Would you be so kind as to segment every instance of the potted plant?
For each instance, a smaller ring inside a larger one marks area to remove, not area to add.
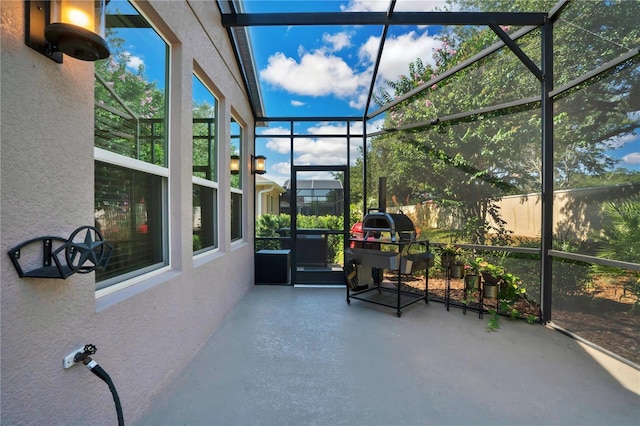
[[[506,272],[504,267],[490,263],[482,258],[476,258],[475,263],[479,271],[482,275],[484,283],[483,288],[483,297],[489,299],[497,299],[496,308],[488,311],[492,314],[487,327],[489,331],[493,331],[499,327],[498,320],[500,312],[506,313],[513,317],[519,316],[518,310],[514,307],[517,300],[525,296],[526,290],[521,285],[522,283],[519,277],[511,273]]]
[[[457,259],[455,259],[451,265],[451,278],[457,278],[455,279],[463,278],[464,272],[464,264],[461,260]]]
[[[464,263],[464,270],[465,288],[468,290],[478,290],[480,287],[480,281],[481,283],[480,276],[478,270],[478,264],[473,260],[468,263]]]
[[[502,267],[488,262],[482,258],[476,258],[475,263],[477,265],[477,269],[482,276],[484,284],[484,298],[495,299],[498,297],[498,286],[504,273],[504,268]]]
[[[447,244],[439,247],[440,254],[441,264],[444,268],[448,268],[452,266],[456,260],[456,257],[462,254],[462,248],[449,244]]]

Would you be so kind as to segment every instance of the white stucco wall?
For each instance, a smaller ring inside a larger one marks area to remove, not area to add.
[[[66,57],[59,65],[24,45],[24,1],[1,1],[1,208],[0,212],[1,288],[1,424],[113,424],[117,421],[113,401],[107,386],[81,365],[63,371],[62,356],[89,342],[99,347],[94,359],[109,373],[117,386],[127,424],[137,419],[153,397],[179,372],[253,283],[253,217],[243,219],[245,241],[231,244],[228,227],[222,226],[219,252],[192,260],[191,161],[191,83],[194,61],[217,87],[222,123],[228,123],[231,112],[246,124],[247,142],[252,140],[253,122],[225,30],[217,26],[221,19],[213,2],[167,2],[159,0],[143,4],[143,10],[172,45],[170,143],[170,270],[96,300],[94,274],[76,274],[65,280],[19,279],[6,253],[9,249],[31,238],[48,235],[66,237],[79,226],[93,224],[94,175],[93,144],[93,64]],[[220,189],[220,223],[230,223],[230,198],[228,190]],[[245,212],[253,212],[253,192],[249,176],[245,176]],[[221,188],[228,187],[228,176],[222,174]],[[209,25],[204,33],[201,23]]]

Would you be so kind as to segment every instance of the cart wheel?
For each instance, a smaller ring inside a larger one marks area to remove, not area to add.
[[[347,304],[350,305],[351,301],[350,303],[350,299],[347,299]]]
[[[399,311],[397,313],[397,317],[400,318],[402,313]]]

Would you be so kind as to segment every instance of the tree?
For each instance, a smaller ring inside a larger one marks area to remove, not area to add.
[[[605,219],[605,224],[601,235],[595,237],[601,244],[597,255],[602,258],[620,260],[635,263],[640,263],[640,196],[625,202],[619,203],[604,203],[603,212]],[[624,290],[623,296],[634,298],[634,308],[640,304],[640,271],[626,271],[621,269],[602,266],[594,266],[595,271],[605,275],[612,275],[619,278]]]
[[[388,133],[372,140],[368,153],[368,167],[373,176],[387,176],[389,191],[409,203],[422,202],[426,193],[442,205],[455,206],[463,222],[472,222],[469,239],[483,243],[490,216],[499,231],[501,223],[495,202],[505,195],[539,192],[541,184],[541,121],[539,102],[440,124],[436,118],[539,95],[541,86],[538,81],[507,47],[437,84],[429,84],[432,79],[475,54],[498,39],[490,28],[454,27],[441,34],[442,47],[434,51],[435,65],[425,65],[420,58],[409,65],[409,73],[395,81],[386,81],[389,90],[380,92],[376,98],[377,103],[385,103],[420,86],[428,88],[390,110],[385,123],[387,129],[397,129],[412,123],[430,123],[418,129]],[[611,72],[590,80],[556,101],[555,128],[555,188],[571,188],[588,176],[606,176],[614,169],[615,161],[607,155],[615,136],[621,137],[633,133],[640,125],[637,114],[628,114],[638,110],[636,95],[640,74],[636,60],[630,60]],[[594,6],[594,2],[572,2],[555,26],[554,52],[557,84],[562,84],[575,79],[603,62],[602,57],[613,59],[638,43],[640,32],[635,22],[639,6],[637,2],[609,2]],[[537,11],[550,9],[556,1],[503,1],[458,0],[449,2],[459,10],[494,11],[499,10]],[[539,32],[534,32],[518,40],[519,47],[536,63],[540,63]],[[515,28],[501,27],[506,33],[514,32]]]

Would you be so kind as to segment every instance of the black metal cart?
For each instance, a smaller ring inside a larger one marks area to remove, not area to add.
[[[373,269],[386,270],[391,270],[397,273],[397,286],[393,288],[382,286],[380,279],[374,279],[373,285],[347,285],[346,301],[349,305],[352,299],[389,307],[396,309],[397,316],[401,317],[402,309],[423,299],[428,304],[428,274],[426,274],[426,283],[424,292],[420,291],[411,292],[402,289],[402,275],[428,269],[434,262],[434,256],[429,251],[429,240],[415,240],[415,229],[411,220],[402,213],[392,214],[378,211],[367,214],[363,220],[362,227],[364,234],[363,238],[350,238],[350,247],[347,251],[347,262]],[[416,253],[410,253],[410,247],[419,247],[420,251]],[[371,249],[372,245],[380,249]],[[379,277],[380,274],[373,274]]]

